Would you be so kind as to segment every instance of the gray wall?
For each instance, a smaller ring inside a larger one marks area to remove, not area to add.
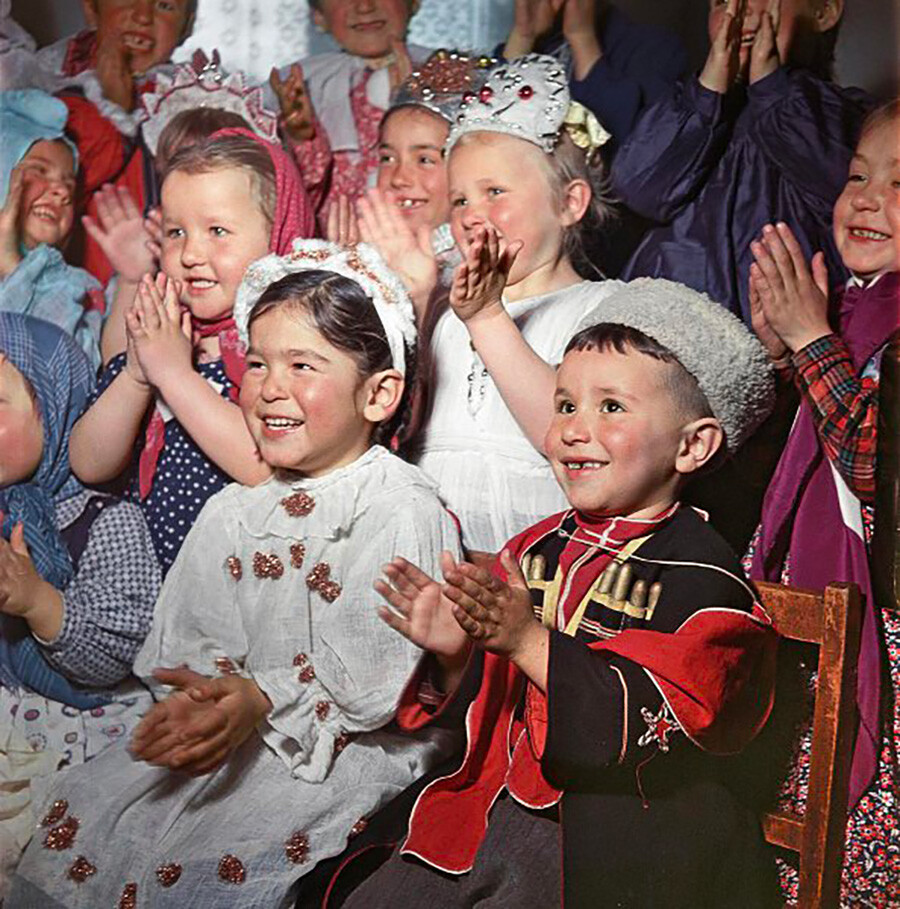
[[[838,47],[837,76],[841,84],[859,86],[882,96],[900,94],[900,0],[846,0],[845,15]],[[706,27],[707,0],[618,0],[618,5],[639,20],[667,25],[681,35],[696,65],[701,64],[707,46]],[[13,17],[34,35],[40,44],[46,44],[82,27],[84,21],[79,0],[12,0]],[[444,2],[462,2],[462,0],[444,0]]]

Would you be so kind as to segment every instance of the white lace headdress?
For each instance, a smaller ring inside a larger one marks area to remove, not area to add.
[[[417,337],[412,303],[402,282],[387,266],[375,248],[363,243],[347,248],[321,239],[295,239],[291,253],[284,256],[271,254],[254,262],[248,268],[236,295],[234,318],[241,340],[246,344],[249,338],[249,318],[252,310],[261,295],[271,284],[292,273],[309,270],[322,270],[336,273],[356,282],[371,300],[382,324],[391,351],[393,367],[405,375],[406,371],[405,344],[413,346]]]
[[[162,73],[157,76],[154,90],[140,95],[142,133],[151,153],[155,155],[161,133],[174,116],[186,110],[203,107],[225,110],[242,116],[256,133],[270,142],[277,141],[277,114],[264,106],[262,88],[246,82],[243,73],[236,71],[229,74],[221,69],[218,51],[214,50],[210,60],[201,49],[194,53],[191,62],[177,65],[171,75]]]

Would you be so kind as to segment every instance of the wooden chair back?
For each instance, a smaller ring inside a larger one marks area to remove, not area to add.
[[[848,787],[856,718],[855,687],[862,609],[859,588],[854,584],[832,584],[821,593],[777,584],[757,582],[761,600],[783,638],[818,645],[819,655],[813,719],[808,792],[804,815],[800,816],[784,811],[770,811],[763,814],[763,830],[768,843],[799,853],[799,876],[798,907],[802,909],[834,909],[838,908],[847,812]]]

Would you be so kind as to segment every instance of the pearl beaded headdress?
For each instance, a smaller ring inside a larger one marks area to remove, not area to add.
[[[451,123],[464,93],[477,93],[483,84],[490,70],[496,63],[496,59],[488,56],[471,57],[463,52],[441,49],[434,52],[425,62],[418,66],[398,87],[391,101],[390,110],[408,106],[423,107]]]
[[[587,150],[588,155],[610,138],[594,116],[570,97],[565,70],[556,59],[547,55],[530,54],[496,66],[491,70],[485,83],[479,90],[466,92],[453,119],[446,146],[448,153],[461,136],[474,131],[501,132],[529,141],[548,153],[553,152],[563,129],[567,129],[575,142]]]
[[[402,282],[387,266],[375,248],[363,243],[347,247],[321,240],[309,239],[295,239],[291,253],[284,256],[271,254],[254,262],[248,267],[236,296],[234,317],[239,336],[245,345],[249,342],[249,316],[258,299],[269,286],[289,274],[310,270],[318,270],[337,273],[357,283],[371,300],[382,324],[391,351],[393,367],[405,376],[406,368],[405,344],[415,345],[416,330],[412,303]]]

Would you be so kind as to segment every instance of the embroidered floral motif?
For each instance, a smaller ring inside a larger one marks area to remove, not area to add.
[[[329,603],[334,602],[340,595],[342,589],[340,584],[330,579],[331,571],[330,565],[326,562],[320,562],[313,568],[307,576],[306,581],[309,588],[316,591]]]
[[[220,656],[215,658],[214,662],[216,670],[223,675],[232,675],[238,673],[238,668],[232,659],[226,656]]]
[[[118,904],[118,909],[136,909],[137,903],[137,883],[131,882],[125,885]]]
[[[290,545],[290,558],[292,567],[296,569],[300,569],[302,568],[306,553],[306,546],[301,542],[297,542]]]
[[[243,883],[246,877],[246,873],[242,863],[235,855],[227,854],[221,858],[218,867],[218,877],[224,881],[235,884],[239,884]]]
[[[348,838],[353,838],[361,834],[368,826],[368,819],[365,817],[361,817],[353,825],[348,835]]]
[[[227,568],[233,580],[240,581],[243,573],[242,568],[242,564],[240,558],[236,556],[231,556],[227,558],[226,563]]]
[[[284,567],[280,558],[275,553],[267,553],[255,552],[253,558],[253,570],[255,575],[259,578],[265,578],[278,579],[284,574]]]
[[[307,835],[301,831],[295,831],[285,842],[284,846],[286,855],[289,861],[294,864],[301,864],[307,862],[309,855],[309,841]]]
[[[648,728],[638,740],[638,746],[644,746],[656,743],[660,751],[668,752],[670,747],[669,736],[672,732],[680,731],[680,726],[669,711],[667,703],[663,702],[657,715],[645,707],[641,707],[641,714]]]
[[[40,824],[45,827],[55,825],[65,817],[68,811],[69,804],[66,800],[61,799],[54,802],[51,806],[48,812],[41,821]]]
[[[182,865],[173,862],[158,866],[155,873],[158,881],[161,886],[167,888],[173,886],[179,879],[182,873]]]
[[[80,825],[77,818],[69,816],[62,823],[48,831],[43,843],[44,847],[51,850],[59,851],[71,848],[74,843],[76,834]]]
[[[315,506],[315,500],[307,493],[301,490],[281,500],[281,504],[289,516],[294,517],[304,517],[309,515],[313,510]]]
[[[97,869],[85,856],[79,856],[70,866],[67,871],[68,877],[77,883],[82,883],[89,877],[96,873]]]
[[[303,666],[298,674],[298,679],[301,683],[308,684],[316,678],[316,673],[311,665],[308,664]]]
[[[330,702],[323,700],[319,700],[315,706],[315,712],[316,716],[320,721],[324,721],[328,716],[330,712]]]

